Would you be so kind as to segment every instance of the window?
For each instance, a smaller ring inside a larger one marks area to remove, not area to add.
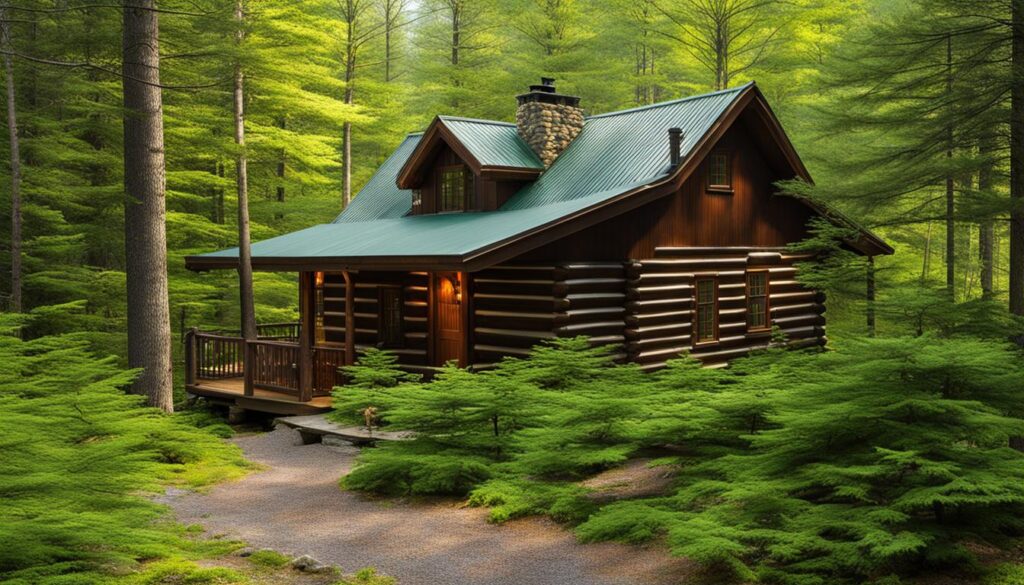
[[[439,212],[462,211],[466,210],[466,198],[467,184],[465,167],[461,166],[444,168],[441,170],[440,193],[440,201]]]
[[[411,199],[411,214],[418,214],[422,213],[422,189],[413,189]]]
[[[395,286],[384,286],[379,288],[378,305],[378,346],[383,347],[398,347],[402,345],[404,339],[403,332],[403,300],[401,287]]]
[[[731,191],[732,187],[730,162],[728,153],[723,151],[714,152],[708,157],[707,168],[707,189],[717,191]]]
[[[713,277],[697,277],[695,291],[696,313],[696,322],[695,331],[697,343],[717,341],[718,337],[717,282]]]
[[[755,271],[747,273],[747,325],[749,331],[758,331],[770,329],[768,308],[769,280],[767,271]]]

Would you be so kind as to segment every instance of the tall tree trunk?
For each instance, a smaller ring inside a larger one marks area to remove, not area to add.
[[[278,184],[276,188],[276,201],[280,203],[285,203],[286,188],[285,184],[287,153],[285,148],[281,148],[279,152],[279,156],[276,168],[276,176],[278,179]],[[287,127],[287,116],[281,115],[278,121],[278,127],[284,131]],[[281,219],[284,217],[283,211],[278,211],[275,215],[276,218]]]
[[[946,232],[946,288],[950,299],[955,299],[955,197],[954,178],[950,167],[947,171],[945,182],[945,196],[946,208],[945,212]],[[947,96],[952,93],[952,39],[948,33],[946,38],[947,60],[946,64],[947,68],[946,86]],[[951,166],[953,155],[953,144],[954,138],[951,124],[946,130],[947,138],[947,148],[946,153],[947,163]]]
[[[874,256],[868,256],[866,274],[866,323],[869,337],[874,337],[876,333],[876,315],[875,311],[876,291],[876,280]]]
[[[11,28],[5,8],[0,8],[0,46],[5,51],[3,56],[6,82],[7,118],[10,146],[11,188],[11,297],[10,310],[14,312],[22,312],[22,222],[20,189],[21,181],[21,159],[16,111],[14,70],[10,53],[12,49]]]
[[[256,339],[257,335],[255,317],[248,200],[247,173],[247,155],[245,151],[244,106],[244,75],[241,64],[235,62],[233,99],[234,107],[234,137],[238,150],[236,162],[236,176],[238,207],[237,215],[239,248],[239,263],[238,268],[241,311],[241,334],[246,340]],[[240,45],[244,38],[244,14],[242,0],[236,0],[234,16],[237,22],[236,43]]]
[[[993,259],[994,237],[994,220],[989,217],[980,222],[978,238],[980,271],[980,281],[983,299],[991,299],[993,295]],[[978,175],[978,185],[979,193],[984,197],[989,197],[993,186],[993,165],[990,158],[993,153],[993,136],[986,134],[979,142],[979,154],[984,160]]]
[[[1024,315],[1024,0],[1012,0],[1012,63],[1011,116],[1010,125],[1011,137],[1010,151],[1011,183],[1010,194],[1012,207],[1010,213],[1009,306],[1011,312],[1018,315]]]
[[[923,249],[922,268],[920,281],[922,285],[926,282],[930,271],[931,248],[932,232],[932,222],[928,221]]]
[[[458,70],[460,62],[461,40],[461,34],[462,0],[449,0],[452,18],[451,25],[451,55],[450,60],[452,67],[452,87],[457,88],[461,86],[461,81]],[[454,109],[459,108],[459,100],[457,92],[453,92],[450,105]]]
[[[131,391],[147,396],[149,403],[170,413],[173,409],[171,344],[166,253],[165,198],[165,172],[161,93],[159,73],[159,31],[155,0],[125,0],[123,11],[123,98],[125,110],[124,123],[125,240],[126,254],[128,360],[130,367],[143,369]]]
[[[346,47],[344,80],[345,82],[344,103],[351,106],[354,102],[354,90],[353,86],[356,68],[356,48],[355,28],[358,8],[353,4],[353,0],[348,0],[346,4]],[[346,121],[343,125],[343,194],[342,209],[347,208],[352,198],[351,178],[352,172],[352,163],[351,159],[352,147],[352,122]]]

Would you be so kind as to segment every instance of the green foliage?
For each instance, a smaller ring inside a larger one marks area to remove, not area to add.
[[[418,381],[420,376],[403,371],[399,366],[397,356],[390,352],[375,348],[367,348],[362,352],[354,365],[341,368],[346,377],[346,385],[335,390],[331,417],[340,422],[353,422],[365,425],[364,411],[370,407],[377,408],[379,412],[386,399],[386,390],[402,384]]]
[[[144,496],[160,492],[167,484],[196,488],[244,474],[247,468],[237,448],[220,440],[226,428],[199,415],[169,416],[144,406],[143,399],[123,393],[135,373],[119,370],[115,358],[97,358],[88,351],[88,341],[76,335],[50,336],[24,341],[10,334],[23,320],[0,314],[0,415],[5,429],[0,438],[0,496],[5,504],[0,510],[0,576],[22,583],[99,582],[114,573],[133,572],[141,561],[171,557],[184,559],[226,552],[239,545],[230,542],[196,541],[185,538],[186,531],[165,522],[163,508]]]
[[[796,367],[782,374],[787,384],[772,386],[766,428],[753,433],[741,426],[732,428],[750,447],[727,450],[687,468],[673,497],[611,504],[578,527],[581,537],[588,540],[615,538],[633,541],[665,534],[674,552],[711,565],[732,569],[738,576],[797,583],[828,583],[926,566],[965,565],[972,557],[964,544],[969,540],[999,545],[1024,528],[1020,520],[1024,498],[1024,455],[1008,447],[1008,438],[1024,432],[1018,397],[1022,372],[1018,352],[990,342],[923,337],[863,340],[812,358],[796,355]],[[765,368],[787,367],[788,357],[780,365],[761,363]]]
[[[397,585],[398,581],[391,577],[378,575],[376,569],[372,567],[364,567],[350,577],[347,577],[335,583],[335,585]]]
[[[468,494],[470,504],[490,507],[492,522],[541,513],[577,525],[581,539],[640,542],[664,536],[673,552],[740,578],[790,583],[837,583],[940,566],[968,567],[973,560],[967,541],[1002,546],[1024,531],[1024,454],[1008,447],[1010,437],[1024,435],[1024,410],[1018,398],[1024,373],[1020,352],[1001,343],[958,336],[926,335],[845,341],[838,351],[790,351],[775,346],[721,369],[706,369],[684,357],[656,374],[641,374],[633,365],[614,366],[606,349],[592,349],[585,338],[555,340],[536,349],[528,359],[507,359],[492,370],[474,373],[448,367],[433,382],[401,385],[385,389],[385,415],[395,427],[415,431],[415,438],[365,451],[344,486],[390,494]],[[641,452],[659,454],[682,467],[674,488],[659,495],[601,503],[576,481],[619,464]]]
[[[291,558],[274,550],[266,549],[253,552],[248,558],[249,561],[257,565],[268,567],[282,567],[290,563]]]

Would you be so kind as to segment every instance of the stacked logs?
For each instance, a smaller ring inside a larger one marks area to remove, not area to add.
[[[425,366],[427,362],[428,277],[426,272],[409,273],[389,272],[352,272],[355,291],[353,302],[355,331],[355,343],[357,351],[376,346],[378,342],[379,306],[380,287],[400,287],[403,291],[403,331],[405,339],[403,347],[390,350],[398,355],[399,363],[410,366]],[[324,287],[324,324],[325,340],[331,344],[343,344],[345,340],[345,328],[344,324],[345,306],[344,281],[340,273],[326,273]]]
[[[473,314],[474,367],[478,369],[487,367],[507,355],[521,357],[527,355],[532,347],[547,338],[588,335],[595,344],[623,344],[625,267],[619,262],[591,262],[550,265],[499,265],[484,270],[474,275]]]
[[[769,276],[769,312],[771,320],[794,346],[821,345],[825,343],[823,295],[803,288],[795,279],[795,262],[804,258],[785,254],[781,250],[741,248],[658,248],[654,259],[630,262],[627,267],[626,348],[628,358],[648,370],[663,367],[666,361],[687,352],[707,365],[724,365],[727,361],[744,355],[752,349],[766,346],[771,340],[771,332],[747,332],[746,274],[748,269],[768,270]],[[718,340],[706,343],[694,344],[694,280],[703,274],[715,277],[718,285]]]

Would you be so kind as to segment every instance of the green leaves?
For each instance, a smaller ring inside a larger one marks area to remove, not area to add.
[[[539,512],[576,524],[580,539],[638,542],[665,537],[673,552],[740,578],[789,583],[840,583],[911,572],[926,565],[969,563],[965,540],[997,546],[1019,529],[1024,505],[1024,454],[1007,447],[1009,438],[1024,433],[1018,398],[1024,374],[1018,351],[999,343],[971,339],[924,337],[851,340],[833,352],[764,350],[723,369],[706,369],[685,358],[652,375],[610,362],[607,351],[591,349],[585,339],[553,340],[522,360],[507,359],[492,371],[472,373],[448,366],[430,383],[389,385],[380,396],[385,421],[416,432],[416,439],[367,450],[344,483],[347,487],[387,493],[469,493],[470,504],[490,506],[494,522]],[[661,495],[607,502],[592,497],[579,480],[625,462],[641,452],[680,465],[674,486]],[[392,363],[379,373],[390,384],[395,381]],[[367,355],[367,361],[388,364],[382,355]]]
[[[145,406],[141,398],[123,393],[136,374],[118,369],[115,358],[97,358],[87,351],[88,342],[75,336],[43,337],[28,342],[9,335],[13,317],[0,315],[0,374],[0,419],[5,427],[0,439],[0,500],[0,577],[34,583],[59,582],[95,582],[105,573],[132,570],[142,560],[210,554],[231,549],[232,543],[195,544],[182,539],[178,529],[163,523],[163,508],[144,496],[160,492],[167,483],[184,487],[200,487],[242,475],[247,468],[237,448],[218,439],[228,429],[196,415],[168,416]]]

